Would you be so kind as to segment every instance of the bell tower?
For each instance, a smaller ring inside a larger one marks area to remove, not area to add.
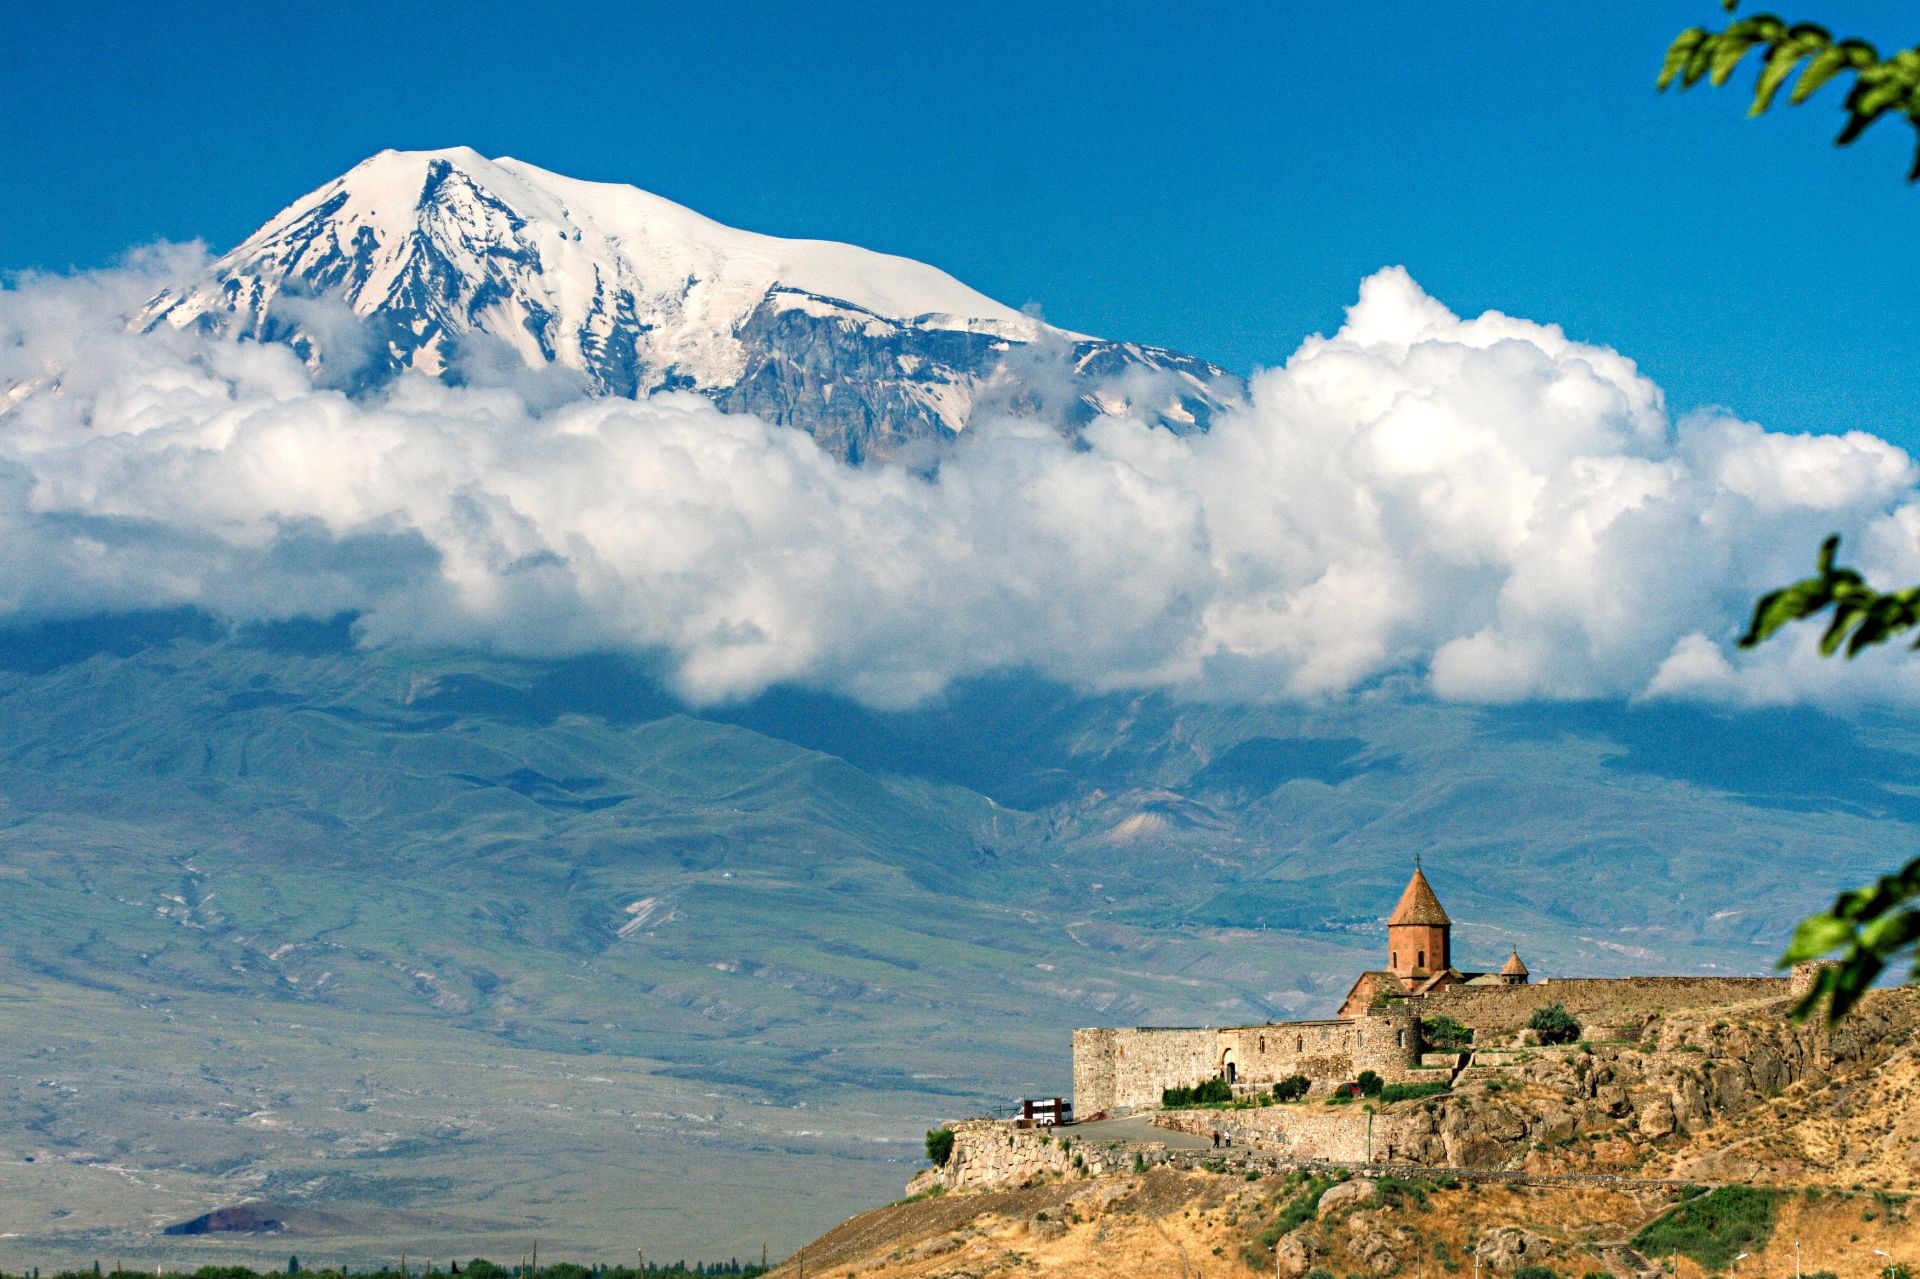
[[[1388,922],[1389,971],[1404,979],[1420,979],[1451,968],[1450,943],[1451,922],[1424,875],[1417,855],[1415,869]]]

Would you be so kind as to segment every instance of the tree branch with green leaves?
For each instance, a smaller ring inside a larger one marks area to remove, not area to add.
[[[1821,971],[1818,980],[1794,1012],[1802,1019],[1825,1002],[1827,1019],[1836,1021],[1852,1008],[1898,955],[1915,951],[1911,980],[1920,980],[1920,857],[1870,886],[1841,894],[1829,911],[1806,918],[1798,927],[1781,962],[1788,965],[1841,952],[1840,962]],[[1758,601],[1740,647],[1754,648],[1788,625],[1832,611],[1819,645],[1823,657],[1841,653],[1848,659],[1920,627],[1920,586],[1884,593],[1870,586],[1860,572],[1836,564],[1840,541],[1838,534],[1825,540],[1819,552],[1815,575],[1770,593]]]
[[[1702,82],[1724,87],[1749,53],[1759,51],[1760,68],[1749,116],[1767,113],[1790,78],[1795,80],[1786,100],[1793,105],[1802,104],[1836,78],[1851,76],[1851,85],[1842,105],[1848,117],[1835,142],[1847,146],[1885,116],[1903,116],[1920,134],[1920,46],[1883,57],[1872,43],[1856,38],[1836,39],[1828,29],[1813,23],[1789,23],[1774,14],[1766,13],[1734,21],[1719,31],[1697,26],[1682,32],[1670,46],[1656,86],[1663,91],[1677,81],[1684,91]],[[1920,148],[1918,144],[1908,181],[1920,181]],[[1736,10],[1738,0],[1722,0],[1728,12]]]
[[[1827,27],[1765,13],[1732,21],[1719,31],[1697,26],[1680,33],[1671,44],[1657,80],[1657,89],[1725,86],[1751,53],[1760,65],[1748,116],[1762,116],[1774,106],[1784,88],[1789,105],[1801,105],[1836,79],[1849,84],[1842,105],[1846,118],[1835,144],[1849,146],[1885,116],[1903,117],[1920,135],[1920,46],[1884,56],[1868,40],[1835,37]],[[1824,1002],[1829,1022],[1843,1017],[1901,953],[1915,951],[1912,980],[1920,979],[1920,858],[1869,886],[1839,895],[1831,909],[1801,921],[1780,963],[1787,965],[1840,953],[1839,963],[1822,969],[1813,988],[1794,1011],[1803,1019]],[[1886,593],[1871,587],[1859,572],[1835,564],[1840,539],[1834,535],[1823,544],[1814,576],[1766,595],[1757,604],[1741,647],[1754,648],[1788,625],[1832,611],[1819,644],[1821,655],[1852,657],[1920,627],[1920,586]],[[1907,180],[1920,181],[1919,144]],[[1727,13],[1736,12],[1740,0],[1721,0]]]

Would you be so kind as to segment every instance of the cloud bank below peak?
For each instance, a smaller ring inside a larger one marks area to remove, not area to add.
[[[834,690],[882,707],[914,703],[969,675],[1019,667],[1088,688],[1168,687],[1203,696],[1324,698],[1409,679],[1460,702],[1656,697],[1752,702],[1912,699],[1920,678],[1896,659],[1822,664],[1801,635],[1746,655],[1729,646],[1756,594],[1806,572],[1819,539],[1837,529],[1876,580],[1920,580],[1920,472],[1905,452],[1871,435],[1788,436],[1715,412],[1670,422],[1659,389],[1621,354],[1497,312],[1462,320],[1393,267],[1368,278],[1338,333],[1310,338],[1206,434],[1181,438],[1126,418],[1100,418],[1073,440],[1043,420],[979,417],[929,477],[896,467],[845,467],[804,435],[676,393],[639,401],[581,396],[576,384],[518,370],[458,388],[410,375],[361,400],[326,387],[281,347],[125,325],[148,296],[203,265],[192,250],[167,250],[110,273],[19,280],[0,299],[0,460],[0,624],[186,604],[237,622],[356,612],[363,643],[469,647],[535,656],[627,649],[660,655],[690,700],[724,700],[790,681]]]

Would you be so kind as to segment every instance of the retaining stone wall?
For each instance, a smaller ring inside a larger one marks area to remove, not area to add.
[[[1337,1108],[1279,1105],[1247,1110],[1167,1110],[1152,1117],[1154,1125],[1206,1138],[1217,1132],[1231,1134],[1235,1149],[1250,1149],[1305,1160],[1360,1161],[1367,1157],[1367,1115],[1357,1105]]]
[[[1080,1143],[1073,1139],[1072,1130],[1021,1129],[1004,1120],[967,1120],[950,1125],[955,1137],[952,1155],[945,1166],[922,1171],[908,1185],[908,1194],[920,1193],[939,1185],[951,1190],[971,1190],[1023,1185],[1051,1175],[1074,1177],[1132,1169],[1135,1156],[1131,1148],[1107,1143]]]

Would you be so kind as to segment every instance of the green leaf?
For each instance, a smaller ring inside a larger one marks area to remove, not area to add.
[[[1794,105],[1801,104],[1842,71],[1849,68],[1849,57],[1845,46],[1830,45],[1813,57],[1800,77],[1789,97],[1789,102]]]
[[[1882,916],[1860,930],[1860,946],[1880,956],[1891,955],[1920,940],[1920,911],[1900,911]]]
[[[1876,111],[1871,113],[1854,112],[1836,139],[1836,146],[1846,146],[1852,144],[1874,123],[1878,120],[1883,112]]]
[[[1696,46],[1686,61],[1682,74],[1682,88],[1691,88],[1705,76],[1711,66],[1716,44],[1716,37],[1709,36]]]
[[[1834,563],[1841,540],[1840,534],[1831,534],[1824,540],[1818,553],[1816,571],[1822,577],[1830,576],[1834,571]]]
[[[1908,86],[1892,78],[1870,83],[1863,81],[1865,89],[1854,106],[1856,114],[1877,117],[1899,104],[1908,91]]]
[[[1778,91],[1797,66],[1809,55],[1810,51],[1793,44],[1781,44],[1773,50],[1764,66],[1756,87],[1754,102],[1749,111],[1749,116],[1758,116],[1769,110]]]
[[[1844,951],[1839,964],[1821,970],[1815,986],[1793,1011],[1794,1018],[1803,1019],[1824,1001],[1828,1021],[1837,1021],[1861,999],[1885,970],[1888,959],[1920,944],[1920,911],[1910,904],[1920,900],[1920,857],[1893,874],[1884,876],[1868,887],[1839,894],[1831,911],[1804,919],[1797,928],[1781,961],[1782,966],[1821,957],[1838,948]],[[1920,954],[1915,954],[1914,977],[1920,981]]]
[[[1730,31],[1722,34],[1714,44],[1709,61],[1709,82],[1716,86],[1724,86],[1740,62],[1758,40],[1750,33]]]
[[[1664,91],[1686,65],[1701,42],[1707,38],[1709,33],[1704,28],[1694,27],[1680,33],[1668,50],[1657,84],[1657,90]]]
[[[1854,934],[1853,924],[1829,914],[1806,917],[1797,927],[1781,962],[1788,964],[1819,958],[1850,942]]]

